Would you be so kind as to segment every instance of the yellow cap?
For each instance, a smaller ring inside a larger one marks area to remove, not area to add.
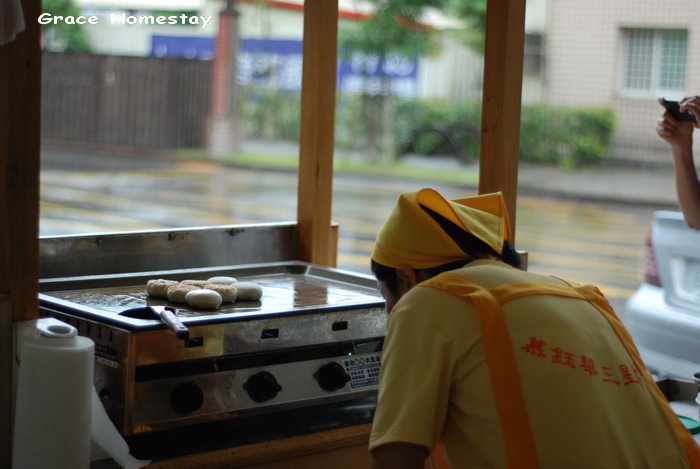
[[[508,217],[503,198],[500,192],[453,200],[446,200],[434,189],[423,189],[405,193],[400,196],[396,206],[381,230],[377,237],[372,255],[373,260],[385,266],[394,268],[403,264],[416,269],[433,267],[462,259],[470,258],[443,229],[435,219],[422,208],[422,206],[442,216],[459,228],[473,235],[485,243],[498,253],[502,252],[504,241],[510,240],[510,229]]]

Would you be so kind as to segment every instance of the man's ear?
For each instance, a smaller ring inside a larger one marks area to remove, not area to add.
[[[415,271],[410,267],[406,265],[399,265],[396,269],[397,276],[407,288],[405,290],[409,290],[419,283],[417,279]]]

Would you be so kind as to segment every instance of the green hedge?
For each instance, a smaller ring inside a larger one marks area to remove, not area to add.
[[[300,109],[300,93],[288,92],[281,90],[262,90],[256,90],[245,98],[243,106],[243,114],[248,125],[247,134],[250,138],[266,140],[283,140],[298,141],[299,137]]]
[[[452,102],[440,100],[431,101],[412,99],[400,99],[396,106],[395,129],[401,152],[410,152],[427,155],[438,154],[455,154],[455,149],[445,136],[451,137],[453,142],[458,146],[463,154],[454,156],[462,157],[466,161],[478,159],[479,150],[478,139],[481,112],[480,107],[468,102]]]
[[[601,108],[570,108],[539,105],[524,107],[522,111],[520,143],[521,161],[555,164],[559,166],[570,168],[596,163],[605,157],[609,143],[616,126],[616,120],[613,110]]]
[[[521,161],[551,164],[569,168],[593,164],[604,158],[616,125],[614,111],[603,108],[571,108],[558,106],[532,105],[523,107],[521,118],[520,153]],[[394,128],[400,153],[409,152],[428,155],[455,153],[455,147],[444,137],[448,134],[457,145],[460,156],[466,161],[479,159],[478,138],[481,115],[480,103],[439,100],[396,99],[395,106]],[[253,138],[292,140],[298,140],[300,94],[266,90],[264,93],[257,92],[245,103],[245,113],[249,127],[249,136]],[[337,99],[335,137],[338,148],[362,151],[367,141],[365,128],[366,116],[362,115],[361,97],[357,95],[339,94]]]
[[[569,168],[594,164],[605,157],[609,143],[616,126],[616,120],[613,110],[602,108],[570,108],[558,106],[532,105],[523,107],[521,115],[520,154],[521,161],[552,164]],[[481,112],[479,104],[471,103],[422,102],[417,100],[401,101],[397,108],[396,131],[402,146],[420,154],[445,153],[444,141],[434,133],[424,133],[417,136],[414,130],[428,127],[450,130],[457,141],[466,148],[467,157],[478,158],[478,143],[471,133],[463,131],[466,127],[477,131],[480,127]]]

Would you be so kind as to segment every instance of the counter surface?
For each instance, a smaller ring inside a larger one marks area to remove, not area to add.
[[[332,454],[345,451],[344,458],[352,457],[353,461],[369,459],[367,448],[371,423],[355,426],[266,442],[252,445],[206,452],[170,459],[155,461],[147,468],[162,469],[184,469],[205,468],[210,469],[227,468],[239,468],[266,464],[266,467],[274,467],[276,462],[280,467],[289,468],[301,463],[295,461],[301,458],[320,457],[323,452]],[[358,467],[355,461],[350,466],[348,460],[338,460],[333,456],[326,454],[325,459],[334,458],[333,467],[337,469],[348,467]]]

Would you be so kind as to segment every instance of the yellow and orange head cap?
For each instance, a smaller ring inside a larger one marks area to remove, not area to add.
[[[504,241],[510,240],[510,227],[504,201],[501,193],[487,194],[461,199],[447,200],[432,188],[404,193],[400,196],[396,206],[377,236],[371,258],[380,264],[394,268],[404,264],[415,269],[429,268],[455,261],[470,259],[422,206],[447,219],[459,228],[474,235],[498,253],[502,252]]]

